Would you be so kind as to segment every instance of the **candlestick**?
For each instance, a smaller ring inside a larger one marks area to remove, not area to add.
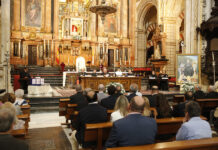
[[[212,58],[214,62],[214,52],[212,52]]]
[[[44,44],[43,53],[43,57],[44,59],[44,55],[46,50],[46,45],[45,40],[44,38]]]

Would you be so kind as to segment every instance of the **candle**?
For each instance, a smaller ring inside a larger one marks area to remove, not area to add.
[[[18,55],[20,56],[21,44],[20,40],[19,42],[19,53],[18,51],[19,54]]]
[[[212,58],[214,62],[214,52],[212,52]]]
[[[43,52],[43,56],[44,58],[44,54],[46,50],[46,43],[44,38],[44,47]]]
[[[50,50],[49,43],[49,39],[48,41],[48,54]]]
[[[129,50],[129,68],[131,65],[130,63],[131,59],[131,50]]]

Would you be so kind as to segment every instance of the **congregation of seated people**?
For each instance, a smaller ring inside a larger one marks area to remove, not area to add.
[[[105,141],[104,146],[106,148],[130,146],[152,144],[156,142],[158,130],[158,125],[155,119],[177,117],[184,117],[183,123],[175,136],[175,140],[186,140],[208,138],[212,138],[212,131],[209,123],[201,118],[201,109],[199,104],[194,100],[205,98],[217,98],[216,96],[217,92],[215,91],[213,86],[209,86],[207,94],[202,91],[199,85],[195,85],[195,92],[189,91],[185,93],[185,101],[181,103],[172,106],[164,94],[160,93],[157,86],[152,86],[151,95],[144,96],[139,92],[138,85],[132,82],[129,93],[123,93],[123,87],[119,85],[115,86],[111,85],[105,88],[103,84],[99,84],[99,91],[97,92],[90,88],[87,88],[83,90],[81,85],[72,86],[75,90],[73,95],[70,98],[70,104],[77,104],[76,110],[78,113],[75,120],[71,118],[71,123],[73,122],[72,134],[70,138],[73,150],[79,149],[79,145],[85,148],[98,144],[94,142],[85,142],[84,139],[86,124],[104,123],[109,121],[113,123],[110,134],[107,140]],[[20,145],[22,144],[21,149],[28,149],[28,147],[25,143],[18,141],[10,136],[9,130],[19,129],[23,127],[24,123],[16,118],[16,115],[21,114],[20,106],[28,104],[23,98],[23,90],[19,90],[14,93],[16,94],[9,93],[5,94],[2,99],[0,105],[0,133],[0,143],[6,140],[10,139],[10,141]],[[6,125],[2,121],[5,119],[10,120],[7,129],[2,127]],[[108,120],[108,109],[113,111],[110,116],[110,120]],[[150,110],[155,109],[157,113],[156,115]],[[173,135],[166,135],[170,137]]]
[[[199,95],[200,86],[196,86],[196,93],[189,91],[185,93],[185,101],[171,107],[165,95],[160,93],[157,86],[153,86],[151,95],[145,98],[138,90],[138,85],[134,83],[130,85],[130,93],[122,93],[120,85],[116,87],[111,85],[107,88],[107,92],[106,94],[104,85],[99,85],[99,92],[97,93],[91,89],[85,89],[83,93],[81,86],[77,84],[76,89],[77,93],[71,97],[71,103],[75,103],[78,104],[78,109],[79,113],[77,117],[76,127],[71,136],[74,149],[78,149],[79,144],[84,147],[94,143],[85,143],[84,138],[85,124],[105,122],[108,122],[107,114],[107,110],[114,110],[111,114],[110,120],[113,124],[110,135],[105,143],[105,148],[114,147],[151,144],[154,143],[157,135],[157,124],[154,118],[154,114],[150,111],[150,107],[155,108],[157,112],[157,118],[184,117],[184,122],[176,135],[176,140],[185,140],[207,138],[211,138],[212,134],[210,125],[207,121],[200,119],[201,111],[200,105],[193,100],[207,97],[197,97]],[[204,95],[209,95],[209,93]],[[77,100],[72,101],[73,99]]]

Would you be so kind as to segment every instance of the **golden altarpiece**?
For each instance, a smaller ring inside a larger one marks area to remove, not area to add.
[[[104,24],[99,16],[89,11],[90,6],[101,2],[99,0],[95,1],[85,0],[14,0],[11,6],[13,10],[11,30],[11,41],[10,48],[11,50],[10,63],[14,65],[27,65],[50,66],[56,66],[62,63],[62,62],[69,66],[75,66],[77,57],[81,56],[84,57],[88,66],[98,66],[102,63],[104,66],[117,67],[124,66],[129,67],[134,65],[134,48],[131,44],[131,38],[129,32],[130,19],[129,9],[130,7],[128,3],[122,0],[112,1],[106,1],[112,5],[117,9],[116,13],[112,14],[106,16]]]

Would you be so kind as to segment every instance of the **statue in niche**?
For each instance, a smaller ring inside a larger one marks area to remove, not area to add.
[[[159,26],[156,26],[155,34],[153,35],[152,40],[154,44],[154,59],[161,59],[162,49],[161,37],[162,39],[161,35],[160,28]]]

